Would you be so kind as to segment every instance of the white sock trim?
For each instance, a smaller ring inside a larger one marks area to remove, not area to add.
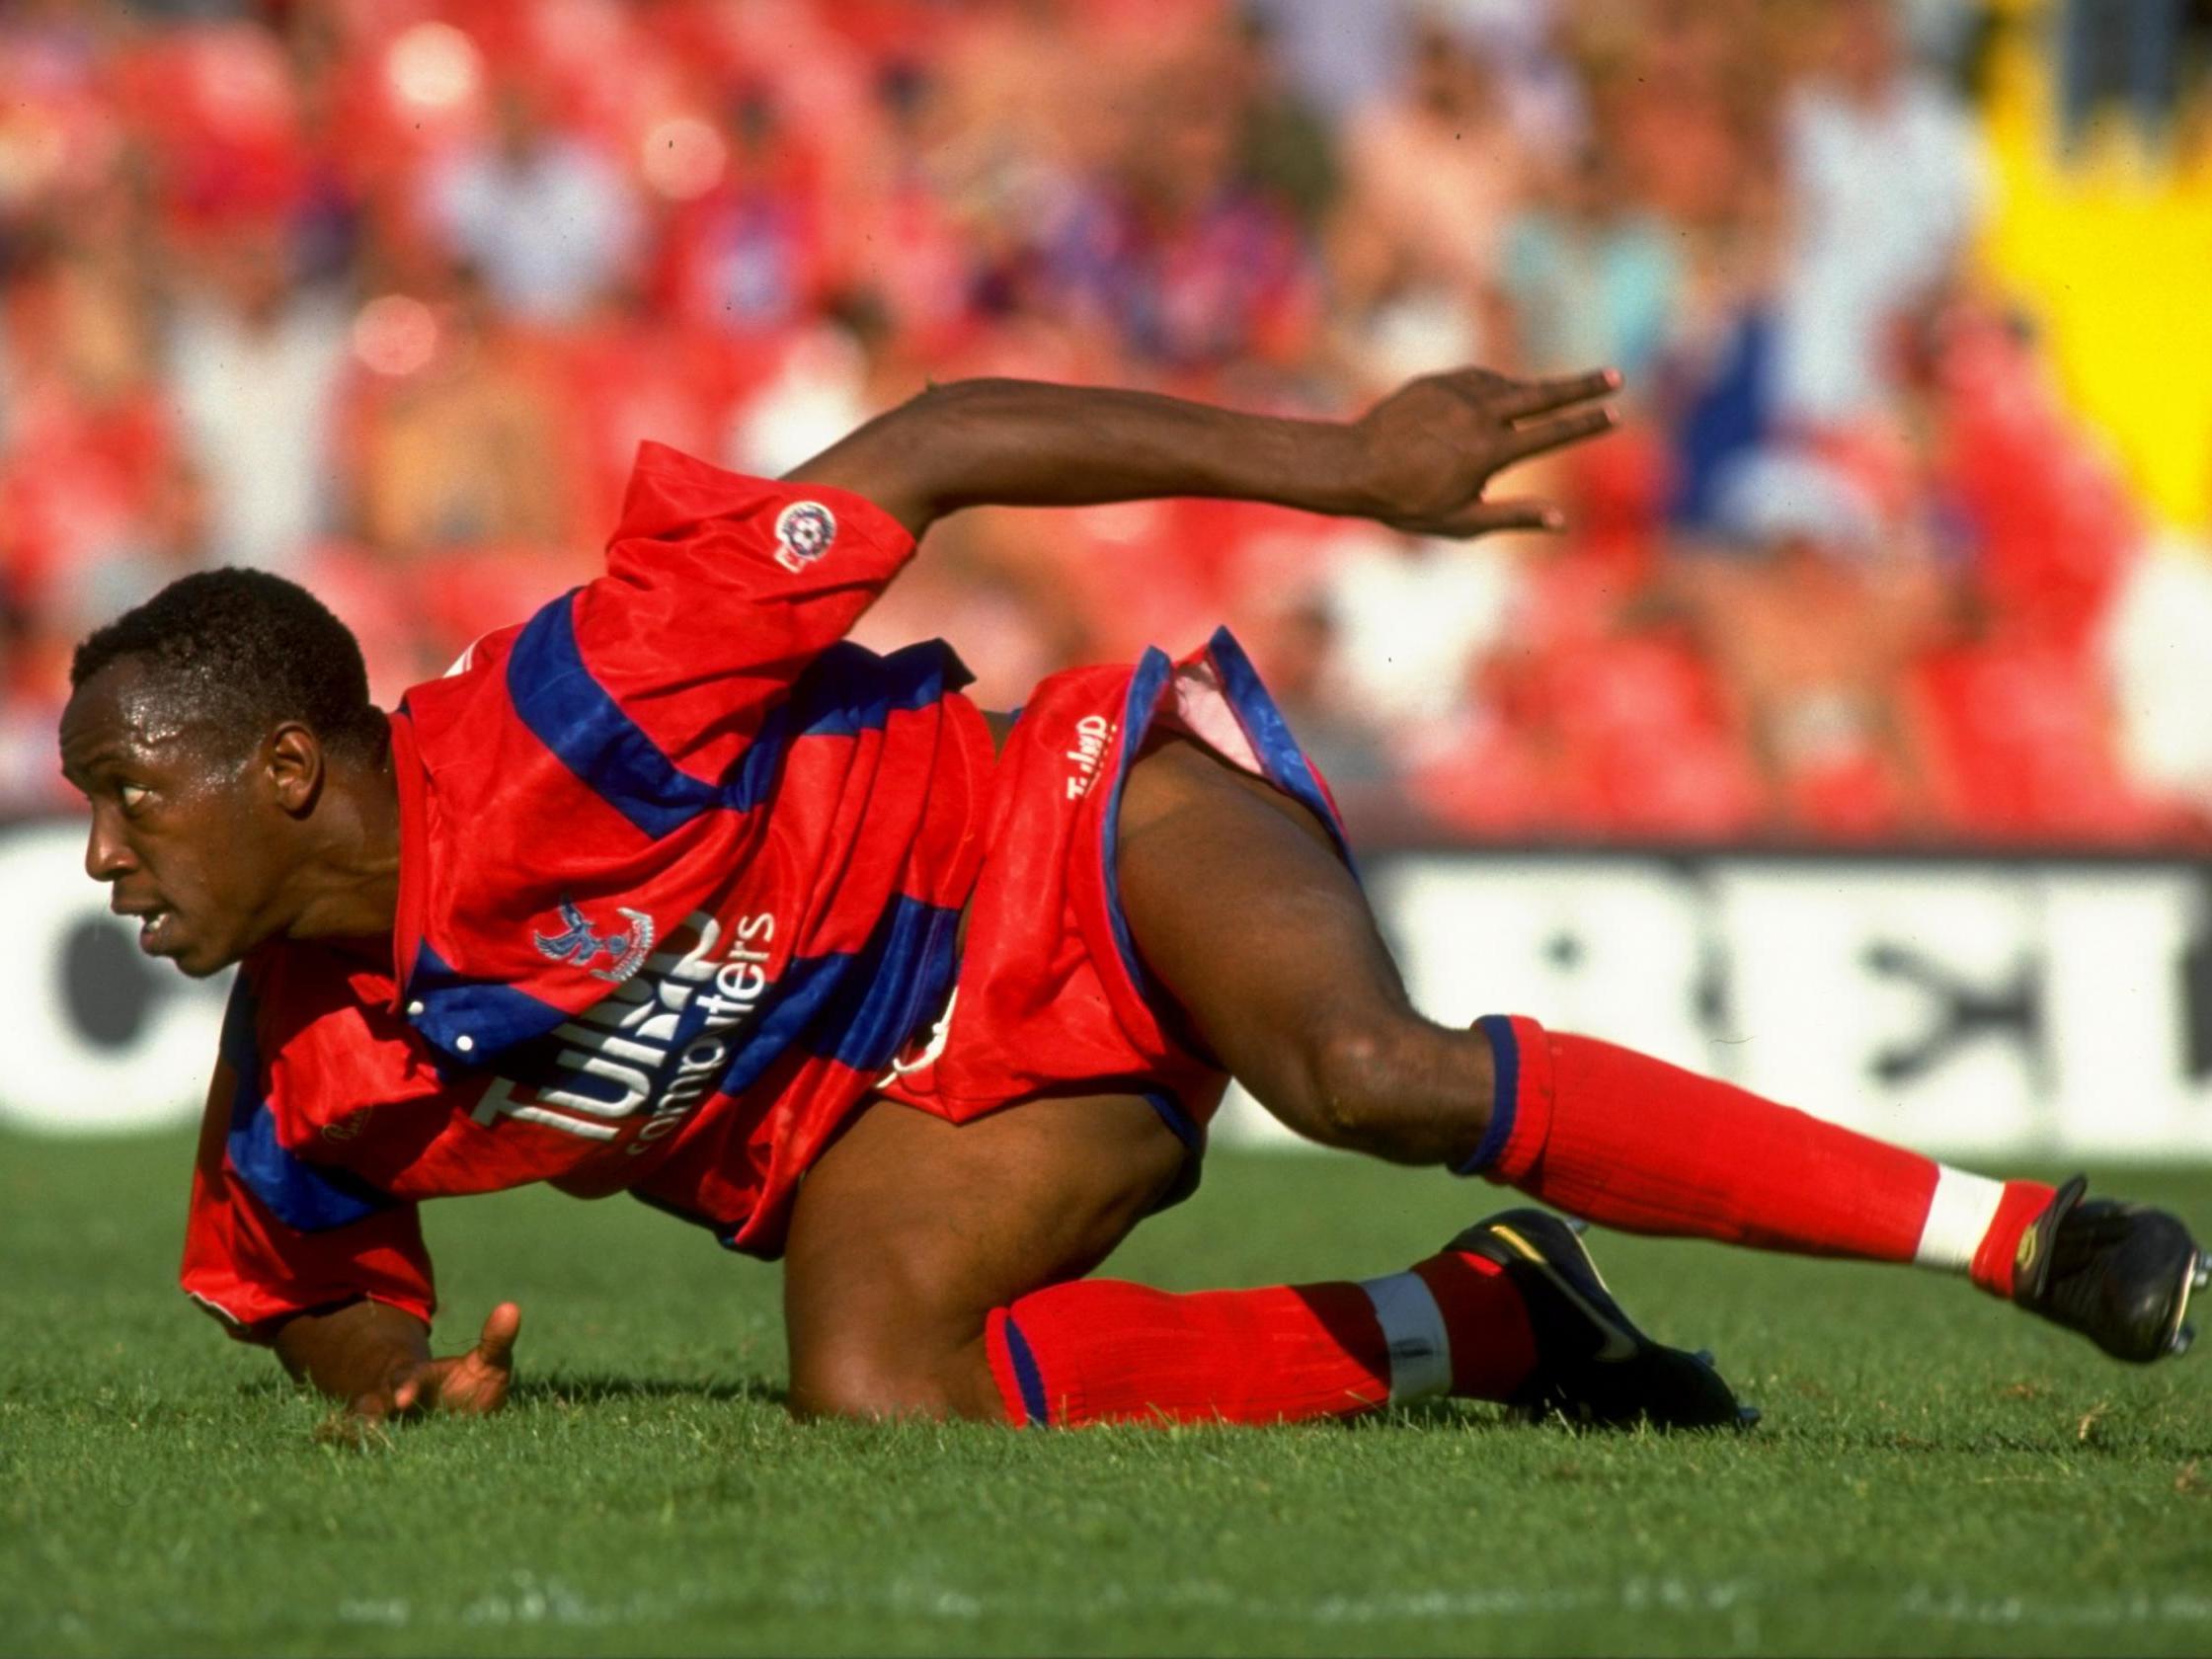
[[[1441,1311],[1427,1285],[1414,1273],[1410,1271],[1361,1283],[1374,1307],[1388,1351],[1390,1367],[1390,1404],[1444,1395],[1449,1391],[1452,1374],[1449,1338]]]
[[[1999,1209],[2006,1184],[1938,1163],[1938,1179],[1914,1258],[1917,1264],[1959,1273],[1967,1272]]]

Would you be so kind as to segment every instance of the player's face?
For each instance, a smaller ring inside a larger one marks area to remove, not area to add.
[[[162,695],[140,663],[125,657],[85,682],[63,713],[60,735],[64,776],[86,796],[93,812],[85,861],[88,874],[112,887],[111,908],[140,920],[140,949],[173,960],[188,976],[202,977],[230,965],[276,928],[274,906],[282,858],[272,802],[256,787],[256,758],[224,756],[206,729],[178,714],[176,697]]]

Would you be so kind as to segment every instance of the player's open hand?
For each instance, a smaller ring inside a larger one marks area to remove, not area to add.
[[[359,1445],[378,1438],[392,1420],[434,1410],[462,1415],[484,1415],[503,1407],[514,1376],[514,1351],[520,1324],[519,1308],[514,1303],[501,1303],[488,1315],[476,1345],[462,1355],[410,1361],[394,1367],[381,1383],[357,1394],[319,1428],[317,1437],[334,1443]]]
[[[1611,368],[1553,379],[1520,381],[1483,369],[1471,368],[1417,378],[1382,400],[1353,425],[1363,441],[1373,506],[1368,515],[1410,533],[1464,537],[1499,530],[1551,530],[1564,522],[1555,507],[1527,499],[1484,501],[1483,492],[1495,474],[1521,460],[1602,434],[1618,425],[1617,411],[1602,401],[1620,389],[1621,377]]]

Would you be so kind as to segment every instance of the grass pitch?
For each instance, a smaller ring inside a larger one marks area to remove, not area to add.
[[[1626,1305],[1662,1337],[1708,1346],[1768,1420],[1746,1437],[1594,1436],[1502,1423],[1491,1408],[1443,1406],[1346,1426],[1035,1434],[973,1426],[795,1427],[783,1418],[776,1274],[624,1200],[588,1207],[541,1190],[430,1208],[452,1347],[501,1296],[523,1303],[525,1382],[503,1418],[414,1426],[365,1456],[312,1445],[318,1406],[283,1383],[268,1356],[227,1342],[171,1288],[190,1146],[162,1141],[67,1145],[0,1139],[0,1653],[1350,1652],[1645,1653],[2203,1653],[2212,1649],[2212,1360],[2130,1371],[1961,1287],[1924,1275],[1598,1235],[1595,1247]],[[1337,1157],[1218,1156],[1194,1202],[1147,1224],[1108,1270],[1178,1288],[1377,1274],[1399,1268],[1501,1201],[1491,1190]],[[2212,1172],[2109,1172],[2102,1184],[2212,1223]]]

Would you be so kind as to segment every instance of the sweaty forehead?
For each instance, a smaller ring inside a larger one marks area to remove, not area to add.
[[[63,712],[58,735],[64,767],[78,772],[108,761],[129,759],[144,763],[176,763],[206,750],[214,732],[208,721],[196,715],[185,688],[163,676],[138,658],[122,658],[101,670],[78,688]]]

